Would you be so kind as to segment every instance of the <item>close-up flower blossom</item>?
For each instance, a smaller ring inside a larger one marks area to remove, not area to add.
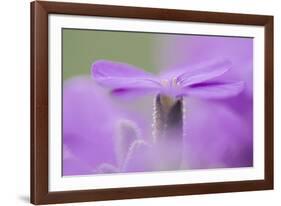
[[[226,60],[214,61],[195,66],[195,68],[184,68],[179,71],[174,71],[157,76],[130,65],[123,63],[101,60],[94,63],[92,67],[92,75],[95,80],[102,85],[111,88],[113,93],[124,93],[128,92],[139,93],[157,93],[177,98],[183,96],[193,96],[207,98],[220,98],[232,96],[237,94],[243,89],[243,82],[226,82],[212,81],[213,79],[222,75],[228,71],[231,67],[231,62]]]
[[[185,35],[171,36],[155,44],[155,60],[163,67],[151,68],[135,66],[125,59],[120,61],[104,58],[95,59],[82,75],[76,75],[64,81],[63,94],[63,175],[83,175],[107,173],[146,172],[177,170],[226,168],[237,167],[251,167],[253,163],[252,116],[252,39]],[[170,51],[177,51],[178,55],[172,55]]]

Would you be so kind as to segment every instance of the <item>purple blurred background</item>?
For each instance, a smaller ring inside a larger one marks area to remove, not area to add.
[[[85,50],[85,45],[77,46],[81,39],[81,33],[71,30],[64,34],[64,54],[63,59],[64,63],[63,106],[63,175],[81,175],[101,173],[130,172],[145,172],[165,170],[225,168],[238,167],[253,167],[253,100],[252,96],[253,56],[253,39],[249,38],[182,35],[150,34],[142,33],[126,33],[110,32],[97,42],[95,36],[100,31],[89,31],[88,37],[83,39],[92,50]],[[122,97],[112,95],[109,89],[99,86],[91,76],[91,64],[100,58],[132,64],[155,74],[183,69],[187,70],[195,65],[218,59],[226,59],[232,63],[232,69],[217,79],[224,81],[243,81],[245,86],[242,92],[235,96],[222,99],[202,99],[194,97],[185,97],[184,131],[183,142],[180,148],[162,144],[152,143],[152,131],[153,95],[148,95],[136,97],[126,96]],[[182,150],[181,165],[177,168],[171,167],[173,159],[172,157],[176,150]],[[112,45],[108,47],[108,38],[112,42],[124,43],[122,48]],[[71,66],[76,57],[80,65]],[[126,48],[128,36],[133,43]],[[140,63],[133,59],[138,57],[145,63]],[[132,57],[130,56],[133,51],[139,51]],[[105,54],[99,55],[102,49]]]

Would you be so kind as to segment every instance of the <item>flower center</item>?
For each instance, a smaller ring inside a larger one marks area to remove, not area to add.
[[[177,77],[172,77],[170,80],[166,79],[162,79],[161,82],[162,86],[165,87],[178,87],[179,85],[177,81]]]
[[[169,80],[165,79],[161,80],[161,83],[163,87],[168,87],[169,85]]]

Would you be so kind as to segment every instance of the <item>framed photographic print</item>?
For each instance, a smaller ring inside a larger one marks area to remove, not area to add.
[[[273,16],[162,9],[37,1],[31,3],[31,203],[42,204],[152,197],[243,191],[273,189]]]

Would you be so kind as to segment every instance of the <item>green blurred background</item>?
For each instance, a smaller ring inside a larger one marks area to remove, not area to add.
[[[109,31],[91,30],[67,29],[63,29],[63,79],[65,80],[78,75],[90,75],[91,66],[93,62],[100,59],[104,59],[123,62],[134,65],[149,71],[155,71],[159,66],[155,59],[155,53],[160,49],[156,45],[163,35],[159,34],[136,32]]]

